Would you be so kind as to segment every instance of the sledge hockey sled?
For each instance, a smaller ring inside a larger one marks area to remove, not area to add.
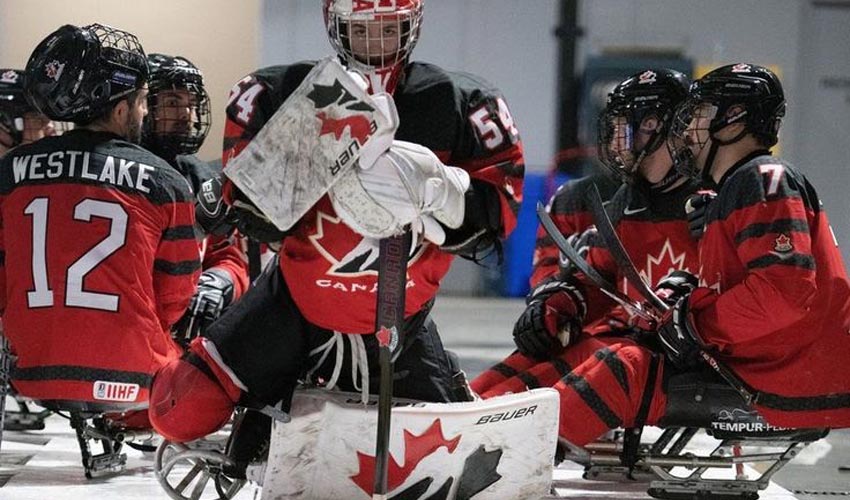
[[[753,500],[759,498],[759,491],[767,487],[771,477],[809,444],[826,436],[829,429],[798,429],[778,428],[769,424],[749,405],[737,391],[724,382],[704,373],[673,375],[668,382],[668,402],[660,436],[653,440],[641,440],[643,428],[626,429],[617,433],[614,439],[592,443],[582,449],[562,440],[559,445],[566,451],[564,458],[585,466],[584,478],[592,480],[628,479],[648,482],[648,494],[655,498],[676,500],[697,499],[728,500]],[[700,450],[689,446],[701,430],[718,442],[707,454],[704,445]],[[743,466],[759,464],[757,468]]]
[[[461,403],[426,403],[395,399],[392,411],[388,499],[536,499],[548,494],[551,482],[558,423],[558,397],[554,389],[539,389],[486,400]],[[273,421],[267,460],[249,465],[245,477],[262,488],[262,499],[368,499],[372,497],[377,413],[377,395],[364,405],[357,394],[317,389],[296,390],[290,422]],[[221,499],[231,498],[242,484],[226,475],[233,458],[220,453],[183,449],[171,443],[163,443],[158,452],[157,474],[170,497],[185,500],[189,483],[205,484],[212,478]],[[176,464],[192,464],[190,474],[181,480],[171,476]]]

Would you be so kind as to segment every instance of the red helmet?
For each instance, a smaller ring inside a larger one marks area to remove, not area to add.
[[[351,68],[367,74],[378,72],[382,75],[382,87],[392,90],[386,84],[390,81],[394,82],[418,40],[423,13],[423,0],[323,0],[324,19],[331,44],[346,64]]]

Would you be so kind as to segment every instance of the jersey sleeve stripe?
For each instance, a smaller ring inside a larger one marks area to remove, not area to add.
[[[592,411],[611,429],[623,426],[621,420],[584,378],[574,373],[571,373],[562,379],[567,386],[572,387]]]
[[[154,270],[171,275],[181,275],[192,274],[201,268],[201,262],[196,259],[177,262],[173,262],[162,259],[156,259],[154,262]]]
[[[69,365],[54,365],[50,366],[19,368],[14,368],[12,376],[13,380],[32,381],[56,380],[97,381],[104,381],[137,384],[146,388],[150,383],[153,377],[147,373],[115,370]]]
[[[809,233],[809,227],[807,221],[803,219],[778,219],[768,223],[755,223],[748,226],[735,235],[735,244],[739,245],[748,239],[761,237],[767,234],[775,233],[776,234],[792,232]]]
[[[167,228],[163,231],[162,238],[164,240],[171,241],[182,240],[195,239],[195,230],[193,226],[189,225],[178,225]]]
[[[775,265],[792,266],[814,271],[816,267],[814,256],[794,253],[796,254],[782,255],[771,254],[762,256],[752,260],[747,263],[747,269],[750,270],[764,268]]]

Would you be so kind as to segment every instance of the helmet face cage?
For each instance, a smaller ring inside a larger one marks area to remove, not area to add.
[[[50,35],[38,45],[31,56],[26,69],[26,90],[28,99],[33,106],[51,119],[81,123],[88,123],[109,109],[111,105],[143,87],[148,75],[147,60],[139,41],[135,36],[124,31],[97,24],[80,28],[67,24]]]
[[[598,122],[597,144],[600,160],[626,182],[633,181],[643,160],[657,150],[665,140],[676,106],[685,98],[687,91],[687,79],[683,74],[670,70],[661,69],[644,71],[631,77],[620,84],[609,95],[607,105],[600,115]]]
[[[403,64],[407,59],[418,41],[423,13],[422,0],[375,0],[373,5],[362,8],[352,7],[352,0],[325,0],[325,20],[330,42],[336,51],[349,67],[364,71],[369,71],[382,68],[390,68]]]
[[[193,154],[200,148],[209,133],[211,122],[211,110],[209,97],[204,87],[202,73],[191,62],[181,57],[172,57],[155,54],[150,57],[151,72],[148,99],[148,114],[145,120],[143,134],[143,145],[161,156],[170,157],[180,154]]]
[[[700,171],[696,164],[696,159],[707,145],[713,131],[719,109],[714,103],[690,96],[677,110],[668,135],[667,146],[673,161],[674,168],[682,175],[695,178],[699,177]]]

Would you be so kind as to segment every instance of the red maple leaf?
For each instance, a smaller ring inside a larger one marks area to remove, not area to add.
[[[392,330],[382,326],[376,334],[376,337],[381,347],[389,346],[391,342],[393,333]]]
[[[406,430],[404,432],[404,446],[405,450],[404,465],[400,466],[394,457],[390,456],[388,475],[388,491],[392,491],[405,482],[421,461],[435,452],[441,447],[445,447],[449,453],[453,453],[457,446],[461,436],[448,440],[443,435],[440,419],[436,419],[419,437]],[[354,483],[368,495],[372,496],[375,466],[376,461],[374,456],[368,455],[358,451],[359,473],[350,477]]]
[[[340,139],[346,127],[349,127],[349,133],[361,146],[365,143],[369,136],[371,131],[371,125],[368,119],[362,115],[354,115],[338,119],[328,116],[323,112],[319,112],[316,116],[322,121],[320,136],[327,134],[332,133],[337,140]]]

